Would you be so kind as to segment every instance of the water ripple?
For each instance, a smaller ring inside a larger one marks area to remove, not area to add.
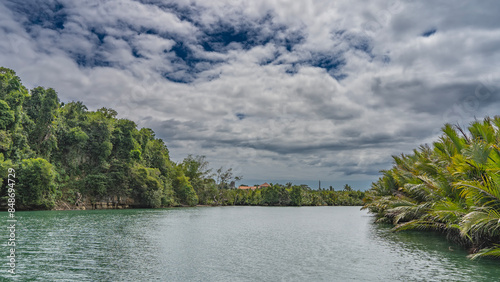
[[[216,207],[212,208],[191,208],[152,210],[64,211],[36,212],[18,212],[17,247],[17,275],[13,277],[3,271],[0,277],[17,281],[260,281],[496,281],[500,275],[497,261],[489,260],[471,261],[466,258],[466,253],[455,245],[453,253],[448,248],[453,245],[435,234],[412,232],[394,234],[386,227],[374,224],[371,216],[355,207]],[[8,237],[7,231],[2,229],[0,233],[3,239]],[[7,250],[6,239],[2,246]],[[4,264],[7,268],[7,258]]]

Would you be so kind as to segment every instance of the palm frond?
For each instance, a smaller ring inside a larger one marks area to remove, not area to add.
[[[464,198],[468,198],[472,199],[476,206],[487,206],[491,208],[495,208],[500,209],[500,190],[496,182],[492,181],[488,178],[484,177],[482,181],[462,181],[454,184],[462,189],[460,195]]]
[[[493,247],[489,248],[482,249],[476,253],[467,256],[471,259],[474,260],[478,258],[485,257],[492,257],[499,258],[500,256],[500,245],[494,245]]]
[[[447,225],[443,223],[436,222],[423,220],[413,220],[408,222],[399,224],[395,226],[392,230],[392,231],[397,232],[410,230],[429,231],[442,231],[447,229]]]

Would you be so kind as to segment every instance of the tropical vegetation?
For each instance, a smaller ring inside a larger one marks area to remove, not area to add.
[[[361,205],[364,193],[350,189],[345,191],[315,191],[307,187],[275,184],[269,187],[252,191],[234,189],[234,182],[242,179],[234,174],[232,169],[219,168],[213,171],[204,156],[187,156],[180,164],[170,160],[169,151],[164,141],[156,137],[155,132],[148,128],[138,128],[133,121],[117,117],[118,113],[109,107],[91,111],[81,102],[61,103],[55,89],[38,87],[28,91],[14,71],[6,68],[0,68],[0,184],[0,203],[6,208],[9,188],[15,190],[16,209],[31,209],[76,208],[88,206],[96,208],[98,203],[126,204],[130,207],[157,207],[210,205]],[[7,178],[11,170],[15,171],[15,182]]]
[[[449,239],[467,248],[472,259],[485,256],[500,257],[500,116],[473,121],[468,128],[446,124],[442,129],[442,135],[431,145],[422,145],[411,154],[395,155],[393,168],[382,172],[383,174],[367,193],[364,208],[375,214],[378,222],[391,223],[394,231],[415,230],[425,230],[443,233]]]

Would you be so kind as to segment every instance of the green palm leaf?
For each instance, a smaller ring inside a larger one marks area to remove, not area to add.
[[[500,256],[500,245],[495,245],[495,246],[491,248],[487,248],[483,249],[478,252],[470,255],[467,257],[473,260],[482,257],[492,257],[499,258]]]

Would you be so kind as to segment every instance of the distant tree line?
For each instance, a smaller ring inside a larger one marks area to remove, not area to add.
[[[52,209],[62,202],[74,205],[84,203],[132,201],[136,207],[166,207],[184,205],[193,206],[199,204],[210,205],[306,205],[361,204],[362,192],[311,191],[302,187],[276,185],[255,191],[234,190],[234,182],[242,178],[234,175],[232,169],[219,168],[213,172],[204,156],[187,156],[180,164],[170,161],[169,152],[164,141],[156,137],[154,131],[148,128],[140,128],[131,120],[117,118],[116,110],[105,108],[90,112],[82,102],[61,103],[55,89],[38,87],[28,91],[13,70],[0,67],[0,175],[2,203],[7,203],[8,178],[8,168],[16,169],[16,207],[23,209]]]
[[[307,186],[301,185],[292,185],[288,182],[286,185],[278,184],[272,184],[268,187],[265,187],[253,190],[249,189],[241,189],[221,190],[220,196],[216,203],[220,205],[258,205],[281,206],[359,206],[363,205],[363,200],[365,193],[361,191],[351,191],[317,190],[313,190]],[[212,204],[210,202],[206,204]]]

